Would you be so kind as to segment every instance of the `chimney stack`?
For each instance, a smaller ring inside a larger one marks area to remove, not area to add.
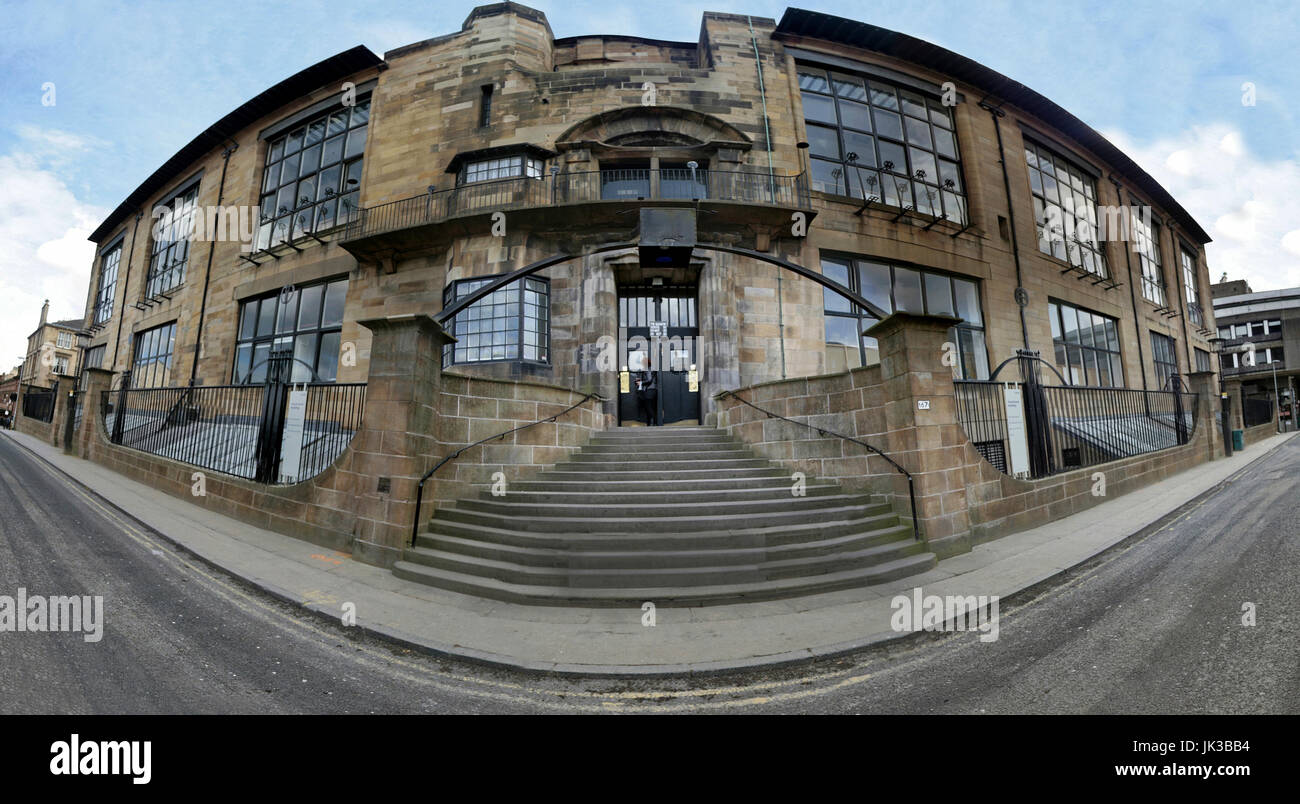
[[[42,309],[40,321],[40,325],[43,326],[47,323],[48,312],[49,308],[49,303],[48,299],[44,301]]]

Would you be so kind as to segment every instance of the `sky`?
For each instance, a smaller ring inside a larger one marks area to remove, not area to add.
[[[91,2],[87,0],[0,1],[0,95],[5,113],[0,119],[0,372],[19,362],[47,297],[52,320],[83,317],[94,247],[85,239],[118,203],[169,157],[206,127],[272,84],[330,55],[362,43],[381,56],[385,50],[458,30],[474,2],[417,1],[351,2]],[[927,40],[978,61],[1044,94],[1098,130],[1164,185],[1212,236],[1207,255],[1211,278],[1247,279],[1255,291],[1300,285],[1300,133],[1294,105],[1300,98],[1300,19],[1293,2],[992,2],[982,0],[881,3],[802,1],[796,6],[860,20]],[[556,37],[609,33],[694,42],[705,10],[779,18],[787,4],[725,0],[647,2],[570,0],[556,2],[525,3],[545,12]],[[1243,103],[1247,84],[1253,85],[1254,104]]]

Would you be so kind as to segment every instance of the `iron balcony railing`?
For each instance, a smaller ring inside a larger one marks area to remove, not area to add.
[[[1027,450],[1047,457],[1029,470],[1030,477],[1036,478],[1187,444],[1195,432],[1199,397],[1183,391],[1145,391],[1120,388],[1039,385],[1045,409],[1045,427],[1026,426]],[[1006,387],[1018,388],[1026,397],[1031,391],[1026,383],[968,380],[954,380],[957,417],[976,449],[1001,472],[1011,474],[1010,458],[1011,448],[1004,396]],[[1023,398],[1025,411],[1032,413],[1028,398]]]
[[[344,241],[435,223],[462,216],[502,210],[542,207],[606,201],[679,200],[707,200],[806,209],[810,203],[806,175],[770,175],[766,173],[706,170],[629,168],[552,174],[540,177],[517,177],[472,183],[361,209],[344,234]]]

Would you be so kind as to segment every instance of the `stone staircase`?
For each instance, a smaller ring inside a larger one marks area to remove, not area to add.
[[[792,496],[790,474],[718,429],[703,427],[622,428],[598,434],[581,451],[532,480],[514,482],[503,497],[488,492],[440,508],[393,570],[398,577],[464,593],[522,604],[580,606],[700,605],[733,603],[813,594],[885,582],[931,569],[937,561],[887,504],[870,495],[849,494],[831,481],[807,479],[806,496]]]

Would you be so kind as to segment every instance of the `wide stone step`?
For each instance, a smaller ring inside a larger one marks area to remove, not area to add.
[[[755,525],[723,518],[711,520],[716,527],[691,530],[656,530],[626,527],[627,523],[620,520],[594,520],[596,527],[586,530],[535,530],[519,527],[517,518],[459,512],[459,517],[448,517],[455,511],[447,509],[428,525],[426,532],[449,535],[500,543],[569,549],[681,549],[685,546],[700,547],[758,547],[777,544],[812,541],[823,538],[896,526],[900,521],[893,511],[862,516],[814,518],[809,522]],[[664,518],[655,522],[673,521]],[[416,537],[423,540],[425,532]]]
[[[601,588],[650,587],[685,587],[745,583],[798,577],[876,565],[924,552],[924,547],[914,541],[873,546],[858,550],[760,560],[752,563],[736,562],[725,564],[664,567],[642,566],[624,568],[554,567],[527,565],[516,562],[421,548],[407,551],[403,559],[427,566],[464,574],[473,574],[517,584]]]
[[[658,456],[686,451],[697,452],[749,452],[735,441],[728,440],[709,444],[703,444],[696,442],[684,442],[680,444],[663,443],[659,442],[633,445],[624,443],[604,444],[587,444],[574,454],[591,455],[619,454],[641,456]]]
[[[601,505],[555,501],[546,502],[490,496],[456,501],[454,509],[521,517],[552,518],[556,517],[625,519],[660,518],[750,517],[774,513],[824,511],[874,505],[879,512],[889,510],[886,505],[875,502],[871,496],[843,494],[795,497],[787,493],[745,500],[717,500],[708,495],[700,499],[656,502],[623,499],[607,501]]]
[[[509,493],[524,492],[546,492],[565,493],[585,491],[616,494],[638,494],[661,491],[667,487],[686,493],[706,491],[753,490],[778,490],[788,492],[794,482],[783,473],[737,477],[724,473],[674,481],[669,487],[656,472],[653,478],[642,480],[612,480],[607,473],[585,473],[578,479],[568,479],[569,475],[576,476],[583,473],[570,473],[566,475],[547,475],[546,479],[521,480],[508,484]],[[809,477],[807,488],[825,488]],[[836,484],[829,488],[840,489]]]
[[[761,486],[745,485],[729,488],[683,488],[673,483],[673,491],[664,491],[663,483],[650,483],[635,489],[609,489],[614,483],[600,484],[594,488],[592,483],[573,484],[517,482],[510,484],[506,495],[496,496],[487,488],[480,494],[480,498],[516,503],[523,502],[548,503],[597,507],[618,504],[656,504],[706,502],[736,502],[754,500],[783,500],[798,499],[792,495],[790,481],[777,478],[778,483]],[[802,490],[807,498],[843,495],[843,489],[835,484],[807,484]],[[537,485],[548,486],[542,489],[531,488]]]
[[[883,545],[921,546],[913,538],[909,526],[895,526],[810,541],[747,547],[703,548],[690,544],[657,545],[631,549],[586,549],[542,547],[495,543],[455,536],[423,534],[413,549],[408,551],[407,560],[422,562],[420,557],[433,553],[450,553],[535,567],[590,569],[632,569],[742,565],[862,550]]]
[[[766,477],[790,478],[791,474],[766,462],[749,466],[734,466],[729,464],[718,468],[702,468],[698,462],[682,462],[681,466],[670,470],[641,468],[635,469],[620,469],[613,467],[595,467],[573,464],[558,464],[550,470],[537,474],[537,480],[607,481],[612,482],[637,481],[655,481],[665,485],[694,480],[726,479],[731,480]]]
[[[934,566],[936,559],[932,553],[919,553],[883,563],[826,573],[735,583],[679,587],[644,586],[640,587],[595,588],[515,583],[500,579],[436,568],[404,560],[396,562],[393,571],[398,577],[461,593],[522,604],[592,607],[625,607],[636,610],[628,615],[639,617],[641,604],[648,601],[660,606],[686,606],[745,602],[821,593],[887,582],[928,570]]]
[[[571,455],[566,462],[570,464],[583,463],[646,464],[656,466],[665,463],[671,464],[687,461],[702,461],[713,462],[758,459],[753,452],[733,446],[725,449],[709,450],[682,449],[659,452],[631,452],[627,451],[605,452],[587,452],[585,449]]]
[[[459,507],[446,509],[442,514],[443,519],[538,532],[578,533],[607,532],[680,533],[731,528],[769,527],[800,524],[813,524],[824,521],[866,519],[874,515],[883,515],[888,506],[849,506],[807,509],[784,507],[777,510],[739,511],[702,514],[685,513],[677,516],[628,513],[624,516],[591,515],[541,516],[536,514],[508,515],[493,511],[485,511]]]

